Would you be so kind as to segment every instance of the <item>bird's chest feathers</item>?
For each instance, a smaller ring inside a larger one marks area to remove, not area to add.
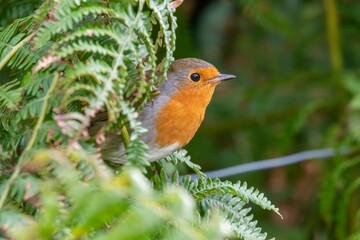
[[[166,146],[171,144],[178,143],[182,146],[186,145],[194,136],[204,118],[206,108],[210,101],[215,87],[210,85],[200,88],[192,88],[184,90],[180,90],[180,92],[171,97],[168,103],[161,108],[155,120],[156,132],[156,143],[160,146]]]

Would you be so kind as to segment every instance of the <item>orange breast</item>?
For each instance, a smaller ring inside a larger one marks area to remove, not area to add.
[[[178,142],[182,146],[186,145],[191,140],[195,134],[204,118],[205,110],[211,99],[215,86],[210,84],[199,88],[192,88],[180,89],[180,92],[174,95],[166,105],[160,109],[159,113],[155,121],[156,131],[157,129],[156,143],[161,147],[167,146]]]

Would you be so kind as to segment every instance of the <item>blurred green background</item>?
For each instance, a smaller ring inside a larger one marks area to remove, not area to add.
[[[220,84],[208,109],[204,123],[195,137],[187,147],[193,161],[201,165],[204,171],[213,170],[249,162],[283,156],[300,151],[330,147],[336,149],[340,146],[356,147],[357,108],[350,102],[356,97],[357,71],[360,61],[360,1],[321,1],[281,0],[272,1],[256,0],[249,1],[241,0],[226,1],[222,0],[185,0],[177,11],[178,21],[176,58],[189,57],[196,57],[209,61],[219,68],[221,72],[235,74],[238,79]],[[279,239],[348,239],[360,239],[359,230],[359,183],[350,191],[350,185],[359,180],[359,166],[356,154],[350,157],[339,157],[335,159],[313,160],[285,167],[242,174],[228,178],[233,181],[242,180],[264,192],[281,210],[284,221],[273,215],[258,215],[267,213],[259,211],[256,215],[265,231]],[[339,168],[347,161],[355,165],[339,173]],[[342,199],[344,192],[348,193],[346,201]]]

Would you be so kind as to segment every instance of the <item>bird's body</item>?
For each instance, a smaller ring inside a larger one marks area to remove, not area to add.
[[[234,78],[236,76],[220,74],[214,66],[202,60],[193,58],[177,59],[171,66],[168,73],[168,79],[161,84],[159,88],[160,94],[152,101],[147,104],[140,115],[140,120],[142,124],[148,131],[142,135],[142,140],[149,146],[148,157],[149,161],[153,161],[161,158],[171,153],[187,144],[193,137],[198,129],[204,118],[206,108],[210,101],[216,86],[221,81]],[[103,156],[105,160],[115,163],[123,163],[125,158],[123,145],[119,143],[119,137],[113,134],[108,136],[106,141],[102,148]]]

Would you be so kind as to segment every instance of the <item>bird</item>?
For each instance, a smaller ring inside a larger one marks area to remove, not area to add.
[[[160,93],[154,99],[146,104],[139,116],[139,119],[142,125],[147,131],[140,137],[148,146],[147,158],[150,162],[155,161],[164,157],[185,146],[194,136],[204,119],[206,109],[213,95],[216,86],[221,82],[235,78],[235,76],[230,74],[221,74],[215,66],[203,60],[195,58],[184,58],[176,60],[171,64],[167,73],[167,80],[163,81],[158,88]],[[124,145],[120,141],[119,134],[112,133],[106,136],[105,141],[101,146],[101,152],[104,160],[114,164],[122,164],[126,162],[125,149]],[[99,119],[104,120],[103,116]]]

